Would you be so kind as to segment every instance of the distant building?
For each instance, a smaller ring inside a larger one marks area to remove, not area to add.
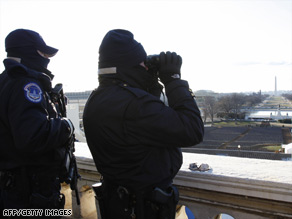
[[[68,99],[68,105],[72,105],[74,104],[78,105],[79,111],[80,131],[81,129],[83,132],[83,122],[82,117],[83,119],[83,113],[85,105],[92,91],[86,91],[82,92],[66,92],[65,95]]]
[[[66,95],[68,99],[68,103],[81,103],[86,102],[90,95],[92,91],[86,91],[82,92],[68,92],[64,94]]]

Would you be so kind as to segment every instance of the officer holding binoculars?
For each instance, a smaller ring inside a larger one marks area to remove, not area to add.
[[[202,141],[204,133],[204,126],[193,94],[189,87],[188,82],[181,79],[181,72],[182,58],[174,52],[163,52],[155,56],[147,56],[143,46],[135,40],[133,34],[126,30],[116,29],[108,32],[103,39],[99,49],[99,86],[92,93],[85,107],[83,119],[87,142],[98,170],[102,176],[102,186],[96,190],[102,218],[111,219],[122,219],[135,218],[139,219],[158,218],[169,219],[175,217],[176,205],[178,201],[178,191],[172,184],[173,179],[182,165],[182,153],[180,148],[196,145]],[[162,91],[162,86],[159,82],[163,83],[168,101],[168,105],[159,99]]]

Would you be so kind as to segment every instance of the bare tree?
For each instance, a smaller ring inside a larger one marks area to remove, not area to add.
[[[203,122],[206,123],[208,115],[206,107],[205,106],[202,108],[203,116]]]
[[[218,101],[218,108],[224,112],[220,114],[223,115],[224,115],[230,118],[234,118],[237,119],[240,112],[240,110],[242,106],[245,102],[245,95],[236,93],[235,93],[221,97]]]
[[[205,109],[204,111],[206,114],[205,118],[210,117],[212,124],[214,121],[214,116],[216,113],[216,100],[214,96],[205,96],[204,99],[204,109]]]
[[[236,115],[236,119],[237,119],[240,112],[241,107],[244,105],[245,101],[245,95],[236,93],[233,93],[231,96],[232,105],[233,111]]]
[[[227,96],[221,96],[223,97],[219,98],[218,103],[218,108],[224,112],[225,113],[230,113],[232,110],[233,109],[231,96],[229,95],[225,95]]]

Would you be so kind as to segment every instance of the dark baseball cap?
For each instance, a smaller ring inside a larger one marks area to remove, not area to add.
[[[10,48],[29,47],[33,47],[38,50],[50,56],[51,57],[55,55],[58,51],[58,49],[51,47],[47,45],[46,44],[40,34],[34,31],[26,29],[16,29],[8,34],[5,40],[6,53],[7,52],[8,52]]]

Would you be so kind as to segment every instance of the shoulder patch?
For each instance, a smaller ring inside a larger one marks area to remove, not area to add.
[[[31,102],[35,103],[39,103],[42,99],[42,91],[39,86],[35,83],[32,82],[27,84],[24,87],[25,97]]]

